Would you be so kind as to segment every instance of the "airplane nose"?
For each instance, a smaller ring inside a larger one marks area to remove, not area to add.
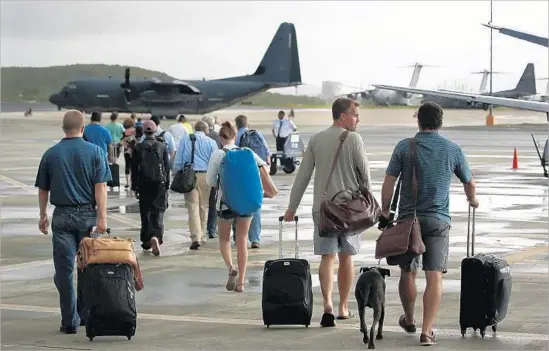
[[[60,94],[58,93],[53,93],[55,94],[51,94],[49,98],[50,103],[51,103],[57,106],[59,110],[61,108],[61,104],[62,100]]]

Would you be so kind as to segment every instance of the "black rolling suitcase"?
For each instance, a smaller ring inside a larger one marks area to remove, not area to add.
[[[137,314],[135,299],[135,285],[133,268],[127,264],[92,264],[83,269],[83,276],[79,284],[83,283],[82,289],[84,302],[86,309],[86,336],[92,341],[95,336],[126,336],[129,340],[135,335]]]
[[[481,337],[485,336],[486,328],[491,326],[495,333],[498,325],[506,316],[510,299],[512,287],[511,267],[505,260],[484,253],[474,254],[475,232],[475,211],[474,207],[471,220],[471,207],[469,207],[468,231],[467,236],[467,257],[462,260],[461,269],[460,315],[459,320],[462,336],[464,336],[467,328],[480,329]],[[471,252],[473,256],[469,258],[469,243],[470,239],[472,244]]]
[[[313,309],[313,303],[312,282],[309,262],[304,259],[299,259],[298,232],[298,216],[294,219],[296,227],[295,240],[295,258],[283,258],[282,237],[282,229],[283,217],[279,217],[279,259],[266,261],[264,267],[262,293],[262,311],[264,324],[268,327],[271,325],[304,325],[308,327],[311,321]]]

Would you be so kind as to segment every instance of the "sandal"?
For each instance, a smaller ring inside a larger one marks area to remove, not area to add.
[[[226,286],[226,290],[228,291],[232,291],[236,289],[236,277],[238,273],[238,271],[233,269],[229,273],[229,277]]]
[[[243,285],[245,284],[237,284],[234,289],[235,292],[243,292],[244,290]]]

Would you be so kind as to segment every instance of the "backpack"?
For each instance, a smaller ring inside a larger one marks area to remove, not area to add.
[[[240,147],[245,147],[249,148],[257,154],[262,160],[266,161],[269,156],[268,149],[263,141],[260,134],[255,130],[246,130],[241,137],[239,143]]]
[[[253,213],[261,208],[263,200],[263,191],[258,164],[251,149],[247,148],[235,148],[230,150],[223,148],[225,155],[220,165],[219,178],[222,195],[222,202],[232,211],[240,215],[248,215]]]
[[[159,135],[155,136],[156,140],[162,143],[167,146],[167,142],[165,137],[164,139],[164,135],[166,131],[162,131]]]
[[[164,168],[163,154],[165,147],[163,143],[159,142],[150,143],[145,141],[139,145],[140,156],[139,173],[139,178],[148,182],[161,183],[166,181],[166,172]]]

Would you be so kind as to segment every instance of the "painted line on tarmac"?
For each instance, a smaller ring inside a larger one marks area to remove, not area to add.
[[[0,174],[0,180],[4,182],[14,186],[22,189],[28,193],[34,195],[38,193],[37,189],[26,184],[6,176]]]
[[[53,259],[49,259],[47,260],[32,261],[23,263],[9,265],[5,265],[1,267],[0,268],[0,273],[8,272],[19,269],[28,268],[33,268],[49,264],[53,264]]]
[[[37,194],[37,189],[26,184],[6,176],[0,174],[0,180],[5,182],[9,184],[22,189],[30,194],[35,195]],[[117,214],[108,214],[108,217],[114,220],[122,223],[127,225],[136,226],[141,226],[140,222],[129,219]]]
[[[23,166],[23,167],[3,168],[1,169],[4,171],[13,171],[30,170],[36,170],[39,168],[36,166]]]
[[[138,313],[138,319],[146,320],[165,321],[198,323],[236,325],[242,325],[264,327],[263,320],[239,319],[233,319],[215,318],[194,316],[174,315],[156,314]],[[60,314],[59,308],[28,305],[4,304],[0,304],[0,310],[6,310],[44,313]],[[549,335],[543,334],[506,332],[496,334],[499,340],[540,340],[549,341]],[[435,329],[437,335],[454,336],[458,336],[461,332],[457,329]],[[395,332],[402,332],[402,328],[398,326],[388,326],[384,325],[384,331]],[[358,325],[340,324],[336,327],[340,329],[354,330],[358,329]],[[320,325],[312,325],[308,328],[320,328]],[[490,334],[488,331],[489,327],[486,334]]]
[[[542,246],[535,246],[512,254],[505,257],[506,261],[510,264],[514,264],[518,263],[523,262],[529,259],[545,253],[549,253],[549,246],[544,245]]]

